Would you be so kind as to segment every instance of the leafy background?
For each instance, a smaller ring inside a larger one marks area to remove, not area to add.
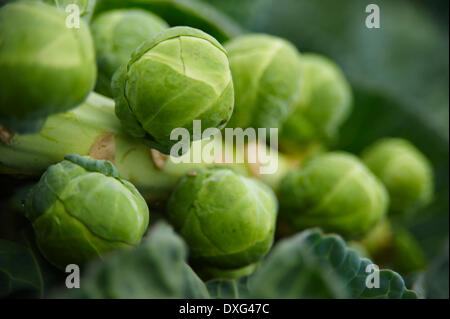
[[[295,43],[302,52],[313,51],[327,55],[341,66],[351,82],[355,97],[354,110],[333,147],[359,153],[364,147],[380,137],[397,136],[409,139],[431,159],[436,173],[436,196],[433,205],[400,222],[415,235],[431,263],[425,272],[407,278],[407,285],[430,298],[448,298],[449,206],[449,134],[448,1],[384,0],[366,2],[358,0],[337,1],[333,0],[204,0],[238,22],[245,29],[255,32],[266,32],[284,37]],[[187,252],[183,242],[164,225],[158,227],[126,261],[114,255],[104,264],[92,263],[85,275],[92,284],[77,293],[86,296],[120,297],[117,293],[124,284],[116,274],[117,269],[138,269],[128,274],[137,280],[131,282],[137,287],[153,286],[154,290],[138,289],[133,297],[239,297],[252,296],[252,291],[276,291],[295,279],[298,287],[315,286],[316,290],[297,289],[295,293],[284,297],[337,297],[362,296],[355,293],[342,271],[337,271],[347,256],[354,255],[339,238],[325,236],[319,232],[319,242],[333,242],[341,259],[326,259],[304,239],[309,234],[302,234],[278,243],[263,265],[254,276],[237,281],[216,281],[203,285],[185,262]],[[0,257],[0,286],[8,288],[0,290],[0,296],[43,296],[43,288],[62,281],[38,255],[28,239],[29,233],[24,220],[14,212],[19,205],[12,196],[14,190],[28,183],[0,175],[0,185],[7,185],[0,193],[0,238],[24,242],[23,246],[12,246],[11,242],[0,241],[0,256],[20,255],[13,260],[25,260],[19,263]],[[381,11],[381,29],[367,29],[364,24],[366,16],[365,6],[370,3],[378,4]],[[259,287],[257,278],[271,273],[271,267],[284,266],[286,276],[267,282],[272,286]],[[388,271],[383,282],[392,283],[397,297],[412,297],[395,274]],[[158,276],[153,276],[136,266],[142,263],[153,269]],[[283,259],[295,253],[302,255],[303,263]],[[51,296],[74,298],[55,290]],[[163,247],[167,253],[160,259],[155,259]],[[307,276],[295,276],[301,268]],[[362,258],[353,262],[361,267]],[[12,231],[25,228],[20,234]],[[21,270],[19,265],[25,265],[29,268]],[[154,245],[150,239],[159,243]]]

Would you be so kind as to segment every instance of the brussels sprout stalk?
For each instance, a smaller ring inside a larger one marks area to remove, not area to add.
[[[152,200],[167,196],[177,178],[177,174],[172,175],[167,171],[162,171],[155,166],[152,154],[148,148],[128,136],[122,131],[120,123],[114,112],[114,101],[93,92],[82,105],[70,111],[50,116],[39,134],[12,134],[5,130],[2,130],[3,141],[8,143],[0,143],[0,173],[24,175],[39,175],[50,165],[61,161],[66,154],[74,153],[89,156],[96,159],[107,159],[116,165],[122,177],[136,185],[147,200]]]

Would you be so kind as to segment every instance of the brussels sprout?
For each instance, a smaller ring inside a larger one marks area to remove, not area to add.
[[[186,128],[191,134],[190,140],[198,140],[201,136],[193,136],[193,120],[200,120],[203,128],[215,127],[220,129],[225,126],[232,113],[234,102],[233,84],[226,51],[214,38],[199,30],[187,27],[176,27],[165,30],[152,39],[143,43],[133,54],[127,65],[121,66],[114,76],[112,82],[112,87],[116,102],[116,113],[125,129],[134,137],[143,138],[147,141],[148,145],[168,155],[172,146],[178,142],[170,139],[171,131],[176,128]]]
[[[280,217],[287,221],[297,230],[312,227],[320,227],[326,231],[337,232],[348,237],[353,237],[365,233],[381,218],[385,215],[388,204],[388,195],[383,185],[355,156],[342,152],[330,152],[316,157],[307,162],[302,168],[288,173],[281,183],[279,196],[280,204]]]
[[[203,272],[209,267],[213,269],[209,274],[218,274],[219,270],[228,271],[227,277],[232,274],[234,270],[254,264],[266,254],[272,245],[277,212],[277,200],[269,187],[259,181],[241,176],[230,169],[215,167],[194,169],[181,178],[168,202],[168,215],[175,227],[182,235],[190,247],[190,257],[195,267],[200,267]]]
[[[148,225],[149,219],[149,212],[146,203],[134,186],[130,183],[120,178],[116,169],[110,162],[102,160],[95,160],[77,155],[67,155],[64,161],[49,167],[36,186],[31,189],[26,201],[26,214],[32,223],[36,236],[38,247],[46,258],[55,265],[62,268],[71,263],[79,265],[93,258],[102,256],[113,249],[127,248],[139,243]]]
[[[324,57],[316,54],[303,54],[301,60],[302,80],[300,90],[300,98],[293,113],[283,124],[280,136],[280,142],[285,150],[295,149],[300,146],[313,142],[326,142],[335,137],[340,126],[349,115],[351,109],[352,97],[351,88],[344,75],[335,63]]]
[[[131,54],[143,41],[151,38],[169,26],[166,22],[157,16],[147,11],[136,9],[119,9],[105,12],[97,16],[93,21],[91,27],[95,45],[99,72],[96,87],[96,91],[108,96],[112,96],[111,87],[111,79],[115,71],[123,64],[127,63]]]
[[[230,127],[276,128],[288,116],[299,97],[299,90],[301,77],[300,70],[300,56],[296,48],[286,40],[273,36],[261,34],[251,34],[238,37],[225,44],[225,47],[228,51],[235,89],[236,99],[235,109],[229,124]]]
[[[37,131],[43,123],[46,116],[72,108],[82,102],[94,86],[96,75],[96,69],[93,42],[88,28],[84,21],[80,21],[80,28],[70,28],[66,26],[66,16],[64,11],[40,2],[20,1],[6,5],[0,9],[0,37],[1,41],[0,50],[0,124],[19,132],[30,132]]]
[[[431,200],[433,195],[433,172],[431,164],[428,160],[416,147],[406,140],[398,138],[386,138],[379,141],[368,147],[362,154],[362,158],[365,163],[372,171],[385,185],[390,197],[390,210],[394,213],[405,213],[413,211],[428,204]]]

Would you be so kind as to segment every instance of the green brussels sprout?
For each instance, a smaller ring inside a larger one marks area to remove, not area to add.
[[[384,184],[390,196],[390,210],[394,213],[405,213],[414,211],[426,205],[432,200],[433,194],[433,170],[430,162],[417,148],[408,141],[398,138],[387,138],[378,141],[366,149],[362,154],[362,159],[369,168]]]
[[[289,223],[296,231],[310,227],[320,227],[326,231],[337,232],[347,237],[354,237],[365,233],[373,226],[386,214],[389,198],[383,185],[357,157],[343,152],[330,152],[313,158],[305,163],[300,169],[289,172],[281,182],[279,194],[280,206],[280,217]]]
[[[96,72],[95,58],[93,42],[88,27],[84,21],[80,21],[80,28],[70,28],[66,26],[66,16],[64,11],[40,2],[24,1],[9,3],[0,9],[0,37],[1,41],[0,50],[0,124],[19,132],[33,132],[39,130],[47,116],[51,114],[61,112],[74,107],[82,102],[87,96],[95,84]]]
[[[170,139],[171,132],[176,128],[185,128],[190,132],[190,141],[201,139],[193,134],[193,120],[200,120],[203,128],[215,127],[220,129],[225,126],[233,111],[234,99],[233,84],[226,51],[214,38],[199,30],[187,27],[176,27],[165,30],[152,39],[143,43],[133,54],[128,64],[120,67],[113,77],[112,84],[113,93],[116,103],[116,113],[125,129],[133,137],[144,138],[148,145],[166,154],[170,153],[171,147],[178,142]]]
[[[273,192],[268,186],[256,180],[242,176],[229,169],[219,167],[196,168],[182,177],[168,201],[167,209],[169,218],[188,244],[190,248],[190,257],[195,267],[200,267],[203,271],[209,267],[214,270],[209,272],[218,274],[219,270],[228,271],[227,277],[240,268],[249,266],[259,261],[269,250],[273,242],[277,211],[277,201]]]
[[[131,54],[143,41],[151,38],[165,29],[169,27],[165,21],[148,11],[136,9],[119,9],[105,12],[95,17],[91,25],[92,34],[94,39],[99,73],[95,90],[107,96],[112,96],[111,85],[111,80],[114,73],[121,65],[127,63]]]
[[[398,223],[392,223],[386,218],[378,223],[360,242],[366,249],[371,257],[378,265],[391,268],[403,274],[408,274],[417,271],[423,270],[427,264],[427,260],[424,252],[420,244],[414,236],[406,229]]]
[[[229,127],[239,127],[244,128],[248,127],[261,128],[278,128],[280,124],[290,113],[299,97],[299,89],[301,81],[300,62],[300,55],[296,48],[286,40],[273,36],[262,34],[250,34],[235,38],[224,45],[229,54],[230,63],[235,89],[236,103],[233,115],[229,123]]]
[[[50,262],[59,267],[63,268],[68,264],[81,264],[96,257],[102,257],[108,252],[114,249],[128,248],[139,243],[148,225],[149,219],[149,212],[145,201],[133,185],[119,177],[117,170],[109,161],[101,160],[95,160],[77,155],[67,155],[64,161],[49,167],[36,186],[32,188],[26,200],[26,215],[32,223],[35,232],[37,244],[42,253]]]
[[[302,55],[301,61],[302,79],[300,90],[300,98],[293,113],[287,119],[283,124],[280,136],[280,143],[284,149],[288,151],[312,142],[326,142],[335,137],[340,126],[346,120],[350,113],[352,101],[352,95],[350,86],[344,75],[335,63],[320,55],[308,53]]]

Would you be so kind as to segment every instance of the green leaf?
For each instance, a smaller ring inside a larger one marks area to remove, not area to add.
[[[40,268],[31,250],[24,246],[17,243],[0,239],[0,297],[5,297],[17,293],[27,292],[38,293],[39,297],[43,295],[43,281]]]
[[[177,298],[209,298],[208,291],[203,283],[186,263],[187,251],[186,245],[179,236],[175,234],[171,227],[163,223],[159,223],[150,230],[149,234],[138,247],[132,250],[114,253],[108,256],[102,261],[96,261],[87,266],[86,275],[80,278],[80,288],[69,291],[61,289],[55,293],[55,298],[116,298],[120,299]]]
[[[213,280],[206,283],[207,288],[211,297],[217,299],[233,299],[246,298],[248,295],[247,277],[243,277],[236,280],[224,279],[226,280]]]
[[[151,11],[164,19],[172,26],[188,26],[200,29],[216,38],[219,42],[223,42],[243,32],[242,28],[230,18],[203,1],[197,0],[97,0],[96,14],[103,11],[117,8],[136,7],[145,9]]]
[[[360,258],[356,252],[346,247],[344,240],[337,235],[325,235],[319,230],[311,229],[287,239],[280,241],[260,267],[248,280],[249,294],[250,298],[364,298],[417,298],[415,292],[407,290],[401,276],[390,270],[379,270],[379,288],[367,288],[366,283],[367,277],[371,272],[367,273],[365,268],[373,262],[366,258]]]

